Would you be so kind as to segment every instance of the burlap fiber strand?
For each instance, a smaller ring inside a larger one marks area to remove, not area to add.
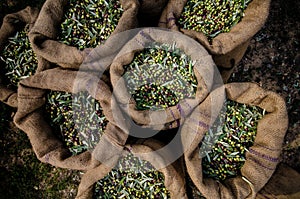
[[[114,102],[110,89],[103,81],[93,74],[75,71],[60,69],[62,68],[55,68],[40,72],[26,79],[21,81],[18,90],[18,110],[14,118],[15,125],[27,134],[37,157],[40,161],[59,167],[72,169],[85,170],[93,168],[99,164],[99,161],[92,158],[91,151],[87,151],[73,156],[65,146],[61,140],[57,137],[45,119],[44,114],[45,96],[46,90],[62,91],[76,93],[82,91],[86,91],[99,102],[108,121],[106,129],[99,142],[94,149],[97,153],[101,153],[98,157],[105,159],[111,159],[123,149],[128,136],[125,125],[114,123],[111,107]],[[106,150],[109,146],[110,150]]]
[[[299,199],[300,197],[300,174],[287,165],[280,163],[275,172],[269,181],[266,185],[257,195],[256,199],[276,198],[277,199]]]
[[[22,28],[24,28],[27,23],[31,29],[32,28],[39,13],[39,10],[34,8],[28,7],[26,7],[26,8],[18,12],[6,15],[3,20],[3,22],[0,31],[0,52],[2,52],[6,45],[9,37],[13,36],[16,32]],[[7,85],[4,85],[2,79],[4,74],[1,74],[0,85],[0,101],[1,101],[12,107],[17,107],[17,91],[9,88],[8,89]],[[5,63],[1,62],[0,61],[1,66],[0,67],[3,68]]]
[[[132,39],[125,44],[113,61],[110,68],[111,81],[116,98],[127,113],[135,123],[141,126],[156,129],[169,129],[178,127],[183,121],[185,116],[187,116],[208,94],[213,84],[214,79],[215,65],[211,57],[204,48],[192,39],[178,32],[171,31],[154,28],[144,28],[139,31]],[[168,44],[172,45],[175,41],[177,47],[183,51],[187,55],[191,57],[191,60],[196,61],[193,69],[198,83],[195,95],[195,98],[189,98],[181,100],[177,105],[169,107],[163,110],[157,110],[153,111],[149,110],[137,110],[135,101],[131,96],[128,91],[123,77],[122,77],[125,72],[124,66],[131,63],[134,58],[134,54],[147,48],[153,43]]]
[[[213,60],[219,68],[224,81],[225,82],[227,81],[232,73],[235,66],[239,63],[246,51],[249,44],[250,40],[263,26],[268,17],[270,4],[271,0],[252,0],[248,6],[245,11],[245,15],[240,22],[233,27],[228,33],[222,33],[217,36],[213,39],[211,44],[203,33],[192,30],[183,29],[179,29],[177,25],[177,20],[180,16],[186,3],[188,0],[179,1],[175,0],[170,0],[168,4],[163,12],[159,23],[159,27],[172,29],[173,30],[179,31],[193,38],[203,45],[209,52],[213,56]]]
[[[264,90],[254,83],[230,83],[213,91],[204,102],[200,104],[186,121],[182,128],[182,140],[184,151],[185,161],[188,173],[195,185],[205,197],[214,199],[219,198],[255,198],[256,195],[268,181],[274,172],[279,161],[279,157],[281,152],[284,138],[288,125],[288,117],[284,100],[280,96],[273,92]],[[212,104],[216,96],[221,96],[224,91],[228,99],[238,102],[259,107],[266,110],[266,114],[262,119],[258,121],[257,134],[253,145],[246,154],[246,160],[241,170],[241,175],[226,180],[222,183],[211,178],[207,178],[203,177],[202,164],[202,160],[199,155],[199,145],[208,129],[210,124],[214,121],[215,116],[210,114],[214,111],[216,104]]]
[[[133,155],[138,157],[149,162],[164,175],[165,181],[164,180],[165,186],[170,193],[170,198],[179,199],[187,199],[185,187],[185,182],[182,161],[178,160],[175,162],[166,166],[164,164],[166,158],[159,153],[152,153],[164,146],[158,141],[151,139],[146,140],[140,140],[136,143],[132,145],[126,145],[123,152],[120,156],[124,156],[129,153],[125,149],[129,150]],[[108,167],[103,164],[95,168],[88,171],[82,176],[80,185],[79,185],[77,194],[76,199],[92,199],[93,191],[93,185],[99,180],[105,177],[110,171],[113,167]],[[166,155],[173,155],[171,154],[163,154]]]
[[[38,17],[34,27],[32,29],[29,34],[29,37],[35,51],[39,55],[51,62],[59,65],[66,68],[71,68],[78,69],[83,61],[90,51],[89,49],[85,49],[81,51],[75,47],[69,46],[58,41],[57,42],[57,38],[64,15],[64,8],[66,8],[69,0],[47,0],[44,4]],[[122,15],[116,28],[112,34],[114,34],[137,27],[137,20],[136,16],[138,11],[139,5],[138,0],[119,0],[124,10]]]

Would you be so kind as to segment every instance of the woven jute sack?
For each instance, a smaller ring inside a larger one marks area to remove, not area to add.
[[[271,0],[253,0],[249,4],[244,13],[245,15],[240,22],[233,27],[231,29],[228,33],[222,33],[215,37],[210,44],[207,38],[202,32],[198,32],[193,30],[181,29],[177,26],[177,21],[181,14],[185,5],[188,0],[179,1],[175,0],[170,0],[168,4],[163,12],[159,23],[159,27],[168,28],[174,30],[179,31],[193,38],[203,45],[212,55],[214,60],[220,71],[225,82],[228,80],[235,66],[239,63],[246,51],[249,44],[250,40],[263,26],[268,17],[270,4]]]
[[[65,8],[67,7],[69,0],[47,0],[44,4],[38,17],[34,27],[31,30],[29,34],[30,40],[36,53],[51,62],[67,68],[78,68],[84,60],[90,51],[89,49],[80,50],[75,47],[69,46],[58,41],[57,38],[60,30],[60,26],[63,20]],[[120,32],[134,28],[137,26],[137,20],[136,16],[138,12],[139,4],[138,0],[121,0],[120,2],[124,11],[112,35]]]
[[[167,163],[168,159],[172,157],[171,150],[163,153],[158,152],[164,145],[158,141],[153,139],[149,139],[145,140],[140,140],[133,144],[126,144],[122,153],[121,152],[119,158],[125,157],[128,153],[132,153],[134,156],[138,157],[142,160],[148,161],[155,169],[163,174],[164,178],[164,187],[168,190],[170,194],[170,198],[179,199],[186,199],[188,198],[186,194],[184,173],[182,161],[179,159],[172,163]],[[93,187],[95,183],[103,178],[114,168],[108,167],[104,164],[101,165],[93,169],[89,170],[82,176],[81,181],[79,185],[77,194],[76,199],[92,199],[94,190]]]
[[[273,198],[284,199],[296,199],[300,198],[300,173],[293,169],[287,165],[281,163],[277,168],[275,172],[269,181],[257,195],[257,199]]]
[[[230,83],[218,88],[211,93],[204,102],[200,104],[186,121],[182,128],[182,141],[184,149],[185,162],[187,167],[187,171],[193,182],[200,192],[207,198],[255,198],[256,194],[261,190],[272,176],[279,162],[279,157],[281,153],[284,138],[288,125],[288,117],[284,100],[277,94],[273,92],[264,90],[255,83]],[[210,178],[204,177],[202,167],[202,159],[199,154],[199,146],[209,127],[215,120],[217,113],[220,109],[217,103],[221,102],[225,94],[228,99],[236,102],[259,107],[266,110],[266,114],[258,122],[256,137],[253,144],[246,153],[245,162],[240,170],[240,174],[235,177],[226,179],[222,182]]]
[[[217,70],[211,57],[204,48],[192,39],[178,32],[170,31],[165,29],[151,28],[145,28],[136,32],[127,43],[126,43],[115,57],[110,67],[110,75],[111,81],[116,98],[127,115],[129,115],[131,120],[135,122],[139,126],[156,129],[171,129],[180,126],[184,119],[208,94],[214,82],[214,74]],[[194,98],[183,98],[177,105],[158,110],[138,110],[136,107],[136,102],[131,96],[126,87],[126,83],[123,77],[125,71],[124,66],[131,63],[134,58],[135,53],[139,52],[145,49],[150,48],[152,44],[156,43],[173,45],[175,41],[177,49],[178,48],[191,58],[195,63],[193,70],[198,83],[197,86]]]
[[[0,53],[2,53],[8,41],[9,37],[13,36],[17,31],[25,27],[26,23],[27,25],[28,23],[29,29],[32,28],[39,13],[39,10],[34,8],[28,7],[26,7],[26,8],[18,12],[6,15],[3,20],[3,22],[0,31]],[[13,89],[8,87],[4,82],[4,75],[6,74],[1,74],[0,79],[0,100],[8,105],[13,107],[17,107],[17,91]],[[5,67],[5,63],[1,62],[0,61],[1,66],[0,67],[3,68]]]
[[[92,73],[66,70],[59,68],[54,68],[37,73],[26,79],[21,81],[18,90],[18,110],[14,117],[14,122],[18,128],[22,130],[27,134],[37,157],[40,161],[59,167],[64,168],[83,170],[91,169],[98,165],[99,160],[93,159],[91,153],[95,152],[105,160],[111,159],[117,154],[122,151],[128,136],[126,132],[126,125],[119,122],[118,124],[114,121],[111,107],[115,101],[112,96],[110,89],[104,81],[100,80],[97,76]],[[45,114],[46,93],[48,90],[69,92],[74,94],[82,91],[86,91],[95,99],[99,102],[101,106],[108,123],[103,134],[95,147],[79,154],[73,155],[58,136],[59,133],[54,131],[46,118]],[[121,117],[116,108],[114,110],[117,115]]]

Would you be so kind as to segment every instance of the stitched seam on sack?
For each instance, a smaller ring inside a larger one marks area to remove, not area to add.
[[[176,118],[172,110],[170,108],[169,110],[174,120],[176,120]]]
[[[155,42],[154,39],[153,39],[147,34],[142,30],[140,33],[140,35],[146,39],[146,41]]]
[[[250,148],[249,151],[249,152],[262,158],[269,161],[274,162],[278,162],[279,160],[279,158],[275,158],[261,153]]]
[[[169,17],[171,18],[167,18],[167,22],[174,21],[177,19],[174,17]]]
[[[261,167],[263,167],[264,168],[272,171],[276,169],[275,168],[271,168],[266,166],[255,159],[251,157],[250,157],[246,160],[249,160],[255,163]]]
[[[204,128],[209,128],[209,125],[204,122],[200,121],[201,120],[196,120],[193,118],[188,118],[191,120],[196,124],[198,124],[196,125]]]
[[[167,24],[172,21],[176,21],[176,18],[172,17],[168,18],[167,19]],[[170,26],[167,28],[171,28],[177,25],[176,24],[176,23],[175,22]]]
[[[187,115],[185,114],[183,109],[182,108],[180,104],[176,104],[178,105],[176,106],[180,113],[180,115],[182,115],[184,117]]]
[[[190,105],[186,100],[182,100],[188,107],[190,110],[194,110],[193,109]]]
[[[143,47],[145,47],[145,43],[142,42],[136,38],[135,37],[135,41],[140,45]]]

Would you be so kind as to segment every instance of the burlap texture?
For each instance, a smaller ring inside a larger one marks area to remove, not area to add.
[[[300,174],[296,171],[294,170],[290,167],[284,164],[279,164],[275,172],[269,181],[266,185],[257,195],[256,199],[276,198],[277,199],[299,199],[300,197]]]
[[[51,62],[67,68],[73,68],[78,69],[80,65],[88,54],[90,50],[89,49],[85,49],[81,51],[75,47],[69,46],[58,41],[57,42],[57,37],[60,30],[60,24],[62,23],[66,6],[67,6],[68,0],[47,0],[44,4],[39,15],[35,24],[29,34],[30,40],[36,53]],[[139,5],[138,0],[120,0],[122,6],[124,10],[122,15],[116,28],[112,34],[114,34],[137,27],[137,21],[136,16],[138,11]]]
[[[151,139],[146,140],[141,140],[137,143],[133,145],[126,145],[125,148],[127,149],[120,153],[120,157],[124,156],[128,154],[128,150],[133,154],[143,160],[149,161],[154,167],[164,175],[165,181],[165,186],[170,193],[170,197],[176,199],[187,199],[185,187],[185,183],[183,166],[179,159],[175,162],[166,166],[165,165],[165,155],[173,155],[169,154],[152,153],[164,146],[158,141]],[[99,180],[105,177],[110,171],[114,167],[108,167],[104,165],[106,164],[102,164],[97,167],[88,171],[82,176],[80,185],[79,185],[77,194],[76,199],[91,199],[93,194],[93,185]],[[117,162],[114,163],[117,164]]]
[[[26,7],[26,8],[18,12],[6,15],[3,20],[3,22],[0,31],[0,52],[2,52],[6,45],[8,41],[8,38],[12,36],[19,30],[23,28],[27,23],[29,26],[29,28],[32,28],[39,13],[39,10],[34,8],[28,7]],[[12,107],[17,107],[17,91],[7,87],[7,85],[4,85],[3,82],[2,78],[3,78],[5,74],[1,74],[0,79],[0,101],[1,101]],[[1,62],[0,61],[1,66],[0,67],[3,68],[5,63]]]
[[[280,96],[273,92],[264,90],[254,83],[230,83],[213,91],[204,102],[200,104],[186,121],[182,128],[182,141],[184,148],[184,155],[188,173],[194,183],[199,190],[205,197],[214,199],[219,198],[254,198],[258,192],[268,181],[271,177],[278,164],[284,138],[288,125],[288,117],[284,100]],[[221,96],[224,91],[229,99],[237,102],[260,107],[266,110],[266,114],[258,123],[257,134],[253,145],[246,154],[246,160],[241,170],[241,175],[228,179],[221,183],[211,178],[207,178],[203,177],[202,166],[202,160],[199,155],[199,144],[202,140],[210,125],[215,119],[214,110],[217,105],[211,102],[216,101],[216,97]]]
[[[193,38],[203,45],[209,52],[213,57],[214,61],[219,68],[225,83],[229,79],[234,67],[239,63],[245,53],[251,39],[263,26],[268,17],[270,4],[271,0],[253,0],[248,6],[245,11],[245,15],[240,22],[236,25],[227,33],[222,33],[215,37],[212,41],[212,43],[209,42],[207,38],[203,33],[191,30],[184,29],[180,29],[177,25],[177,20],[180,16],[186,3],[188,0],[179,1],[175,0],[170,0],[168,4],[164,10],[160,18],[159,27],[168,28],[174,30],[179,31]]]
[[[83,170],[91,169],[98,165],[98,160],[92,159],[91,151],[87,151],[77,155],[72,156],[61,140],[57,138],[57,135],[46,121],[44,115],[45,96],[46,90],[62,91],[76,93],[82,91],[88,91],[91,96],[98,100],[108,121],[106,129],[99,142],[94,150],[103,151],[101,155],[103,159],[109,159],[120,152],[117,150],[122,150],[128,137],[126,125],[121,123],[115,124],[111,107],[114,102],[110,89],[103,81],[98,78],[95,74],[54,68],[40,72],[20,82],[18,90],[18,110],[14,118],[15,124],[28,135],[34,151],[38,159],[43,162],[59,167],[64,168]],[[120,118],[122,116],[118,114]],[[110,150],[107,150],[109,146]]]
[[[215,65],[211,57],[204,48],[192,39],[183,35],[178,32],[171,31],[152,28],[145,28],[140,31],[129,41],[123,47],[113,61],[110,67],[111,80],[114,91],[114,95],[126,112],[136,124],[146,127],[150,127],[156,129],[169,129],[178,127],[183,121],[185,116],[187,116],[208,94],[213,84],[214,80]],[[172,106],[162,110],[153,111],[149,110],[137,110],[135,101],[128,92],[124,80],[123,75],[125,71],[124,66],[131,63],[134,58],[134,53],[141,51],[156,42],[164,44],[170,44],[176,43],[177,47],[184,51],[184,53],[191,57],[192,60],[196,62],[193,69],[198,83],[195,95],[195,98],[184,99],[179,102],[176,106]]]

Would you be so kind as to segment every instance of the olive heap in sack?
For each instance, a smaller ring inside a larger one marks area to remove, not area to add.
[[[93,148],[98,142],[106,127],[107,121],[102,112],[99,102],[86,93],[73,94],[59,91],[50,91],[47,97],[47,103],[46,108],[50,114],[51,125],[62,132],[61,136],[72,153],[77,154],[89,148]],[[98,1],[84,0],[86,1],[70,0],[69,3],[65,18],[61,25],[61,32],[58,38],[61,42],[71,46],[77,47],[78,49],[93,48],[104,42],[112,33],[115,29],[123,12],[120,2],[118,0],[108,1],[102,0]]]
[[[125,66],[125,72],[123,77],[125,78],[126,86],[130,94],[132,95],[136,102],[136,110],[148,110],[146,109],[156,110],[163,109],[177,104],[181,100],[185,98],[194,98],[197,86],[197,81],[195,76],[193,73],[193,69],[194,63],[189,56],[188,56],[178,48],[174,42],[172,45],[156,43],[140,52],[136,53],[133,60],[130,64]]]
[[[265,113],[265,111],[259,107],[241,104],[231,100],[227,100],[225,104],[225,110],[222,111],[212,127],[208,131],[200,145],[200,155],[203,159],[202,164],[204,173],[206,177],[211,177],[217,180],[224,180],[239,175],[239,172],[245,161],[245,155],[249,148],[253,145],[257,130],[258,121],[262,118]]]
[[[144,198],[165,199],[170,198],[169,193],[164,184],[164,177],[162,173],[158,171],[147,161],[135,156],[131,153],[129,153],[119,160],[116,167],[109,172],[105,177],[97,182],[95,186],[94,194],[94,198],[100,199],[117,198]]]
[[[27,27],[24,28],[26,29],[16,32],[14,36],[8,39],[8,43],[5,47],[0,57],[3,62],[5,63],[5,67],[4,72],[9,81],[9,85],[16,88],[20,80],[24,79],[34,74],[37,68],[38,62],[35,54],[32,49],[27,35],[28,33]]]
[[[192,30],[199,32],[203,32],[210,40],[218,35],[218,34],[227,32],[243,18],[244,12],[251,0],[217,0],[213,1],[209,0],[200,1],[194,0],[188,0],[180,17],[178,21],[181,28]]]
[[[86,92],[80,92],[76,94],[69,93],[65,92],[51,91],[48,95],[48,100],[46,105],[46,109],[50,114],[50,123],[53,128],[59,132],[62,132],[61,138],[69,149],[74,155],[84,151],[88,149],[94,148],[97,143],[99,142],[100,138],[103,134],[108,121],[107,120],[103,113],[99,102],[93,98]]]
[[[89,0],[80,1],[76,0],[70,0],[69,9],[65,15],[65,19],[61,25],[61,35],[59,36],[59,40],[68,45],[74,46],[80,49],[89,48],[93,48],[99,45],[107,39],[115,29],[122,15],[123,11],[120,1],[116,0],[107,1],[105,0],[101,0],[97,1]]]

